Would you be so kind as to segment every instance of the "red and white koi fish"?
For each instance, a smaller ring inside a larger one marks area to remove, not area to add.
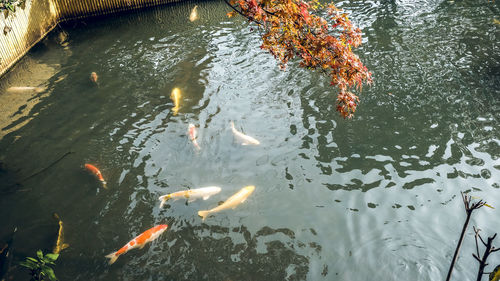
[[[126,253],[134,248],[138,248],[142,249],[147,243],[152,241],[156,239],[167,229],[168,225],[157,225],[147,230],[136,237],[121,248],[117,251],[105,256],[105,257],[110,259],[108,264],[113,264],[117,260],[119,256]]]
[[[197,142],[197,132],[196,127],[192,124],[190,122],[188,130],[189,138],[192,142],[196,149],[200,150],[201,149]]]
[[[215,186],[207,186],[209,187],[205,187],[194,189],[179,191],[165,195],[159,197],[160,202],[161,200],[160,208],[162,208],[166,201],[170,199],[174,199],[174,200],[182,198],[187,198],[189,203],[199,198],[204,198],[202,199],[206,200],[211,196],[220,192],[222,188]]]
[[[258,140],[250,136],[244,134],[236,129],[233,121],[230,122],[232,123],[230,123],[232,131],[236,138],[237,138],[241,141],[242,145],[259,145],[260,143]]]
[[[98,168],[93,165],[89,164],[85,164],[85,169],[89,171],[95,175],[99,180],[102,184],[104,188],[107,188],[106,182],[103,177],[102,174]]]

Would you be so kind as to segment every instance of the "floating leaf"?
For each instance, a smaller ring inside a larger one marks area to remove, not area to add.
[[[485,203],[484,206],[494,209],[496,209],[490,205]]]

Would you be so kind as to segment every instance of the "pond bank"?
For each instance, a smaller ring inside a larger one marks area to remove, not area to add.
[[[76,3],[70,0],[57,0],[39,1],[27,0],[23,6],[16,8],[16,13],[8,12],[0,13],[0,78],[21,58],[37,43],[42,39],[55,27],[60,23],[66,21],[121,12],[179,2],[179,0],[81,0]]]

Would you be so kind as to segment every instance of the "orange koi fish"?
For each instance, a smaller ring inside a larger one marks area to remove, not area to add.
[[[93,165],[89,164],[85,164],[85,169],[89,171],[95,175],[99,180],[102,184],[104,188],[107,188],[106,182],[103,177],[102,174],[98,168]]]
[[[106,258],[109,258],[109,264],[113,264],[117,260],[119,256],[126,253],[134,248],[138,248],[142,249],[147,243],[152,241],[156,239],[167,229],[168,225],[157,225],[147,230],[136,237],[121,248],[119,250],[108,255],[106,255]]]
[[[197,142],[197,132],[196,127],[192,124],[190,122],[188,129],[189,138],[192,142],[196,149],[197,148],[199,150],[201,149],[198,143]]]

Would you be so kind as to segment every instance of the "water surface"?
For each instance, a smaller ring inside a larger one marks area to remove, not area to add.
[[[483,208],[475,213],[470,223],[481,228],[484,237],[499,231],[500,145],[498,120],[500,109],[500,26],[493,21],[500,18],[500,3],[489,1],[435,1],[341,1],[337,5],[351,11],[351,19],[363,29],[364,45],[357,51],[373,74],[374,83],[360,94],[362,102],[353,120],[343,120],[335,110],[336,90],[330,87],[327,78],[292,65],[282,72],[273,57],[259,49],[259,35],[241,18],[227,19],[228,8],[221,1],[190,2],[103,19],[92,19],[61,26],[39,44],[0,82],[1,137],[0,144],[0,239],[5,241],[15,227],[14,263],[40,249],[51,250],[56,228],[52,213],[57,212],[64,222],[68,249],[63,251],[54,271],[60,280],[444,280],[465,218],[460,190],[485,199],[498,209]],[[159,239],[141,250],[132,250],[110,267],[104,256],[114,251],[145,230],[163,222],[170,227]],[[172,201],[160,210],[158,197],[177,190],[211,185],[221,186],[223,192],[205,201]],[[257,188],[244,204],[201,221],[196,211],[212,208],[247,184]],[[477,264],[470,254],[475,250],[472,228],[468,230],[453,280],[475,280]],[[239,130],[260,140],[260,146],[241,146],[233,137],[229,124],[233,120]],[[89,162],[100,168],[110,187],[106,191],[81,166]],[[198,126],[201,151],[195,151],[186,134],[189,122]],[[13,86],[43,86],[43,93],[8,94],[6,88]],[[170,93],[177,86],[183,94],[178,115],[173,115]],[[26,272],[13,268],[10,274],[17,280],[29,279]],[[201,19],[192,23],[187,19],[195,4]],[[99,74],[99,86],[92,85],[87,78],[92,70]],[[500,262],[500,255],[491,255],[488,270]]]

